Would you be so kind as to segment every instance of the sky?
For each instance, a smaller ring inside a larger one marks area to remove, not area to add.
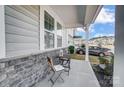
[[[113,5],[107,5],[103,6],[103,7],[100,12],[97,18],[96,17],[96,22],[95,20],[94,24],[92,24],[89,28],[90,34],[90,38],[98,37],[105,36],[114,36],[115,30],[115,6]],[[85,33],[83,29],[81,28],[77,28],[77,32],[76,30],[75,35],[80,36],[82,36],[82,38],[85,38]]]

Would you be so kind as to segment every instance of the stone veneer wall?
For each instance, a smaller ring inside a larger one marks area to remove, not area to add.
[[[43,80],[44,73],[47,67],[47,61],[46,57],[48,56],[53,57],[57,56],[59,53],[60,49],[58,49],[56,50],[46,51],[46,52],[34,54],[26,56],[21,57],[17,57],[11,58],[0,59],[0,87],[30,87],[36,84],[38,81]],[[67,50],[67,48],[61,48],[64,50],[64,54]]]

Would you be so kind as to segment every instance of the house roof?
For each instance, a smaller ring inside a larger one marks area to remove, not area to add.
[[[73,38],[82,38],[82,36],[73,36]]]

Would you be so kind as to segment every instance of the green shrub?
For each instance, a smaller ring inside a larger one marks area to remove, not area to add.
[[[85,48],[85,44],[83,44],[82,43],[81,48]]]
[[[111,64],[106,65],[106,68],[104,70],[104,74],[107,75],[112,75],[113,73],[113,65]]]
[[[70,54],[74,54],[75,47],[74,46],[70,46],[69,45],[68,50]]]
[[[104,57],[99,57],[99,60],[100,64],[105,64],[109,63],[109,60]]]
[[[112,55],[111,58],[111,62],[113,65],[114,61],[114,55]]]
[[[113,56],[109,56],[99,57],[99,61],[101,64],[105,64],[112,63],[113,65],[114,61],[114,56],[112,55]]]

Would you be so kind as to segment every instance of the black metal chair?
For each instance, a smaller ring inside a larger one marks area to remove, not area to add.
[[[70,55],[62,55],[64,56],[59,56],[59,61],[60,59],[61,65],[65,68],[65,72],[68,72],[68,76],[69,74],[70,68],[71,70],[70,65],[70,61],[71,63],[69,56]]]

